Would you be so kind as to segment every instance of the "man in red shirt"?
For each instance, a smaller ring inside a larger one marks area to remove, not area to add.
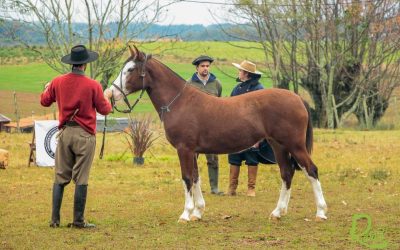
[[[96,81],[85,76],[85,72],[87,64],[98,59],[98,54],[85,48],[83,45],[78,45],[71,48],[71,53],[61,58],[61,62],[72,65],[72,72],[57,77],[47,84],[44,91],[41,95],[41,105],[46,107],[50,106],[53,102],[57,102],[59,113],[59,129],[58,142],[55,157],[55,180],[53,186],[52,215],[50,227],[59,227],[60,223],[60,210],[65,186],[73,180],[75,184],[74,205],[74,217],[73,222],[68,225],[72,227],[83,228],[95,227],[95,225],[84,221],[84,215],[87,193],[89,174],[93,159],[95,150],[96,139],[95,135],[96,131],[96,111],[103,115],[107,115],[112,109],[109,99],[112,93],[108,92],[103,93],[101,85]]]

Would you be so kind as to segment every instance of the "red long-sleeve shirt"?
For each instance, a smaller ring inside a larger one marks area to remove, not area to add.
[[[82,74],[73,72],[54,78],[49,86],[41,95],[41,105],[46,107],[50,106],[53,102],[57,102],[59,113],[59,130],[68,121],[71,119],[76,109],[79,109],[73,120],[77,122],[83,129],[92,134],[96,134],[96,111],[102,115],[106,115],[111,112],[112,108],[110,103],[104,98],[103,92],[100,84],[96,81]]]

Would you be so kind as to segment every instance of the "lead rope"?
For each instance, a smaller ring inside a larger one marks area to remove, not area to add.
[[[105,138],[107,127],[107,115],[105,115],[104,118],[104,125],[103,132],[102,145],[100,151],[99,158],[102,159],[103,157],[105,142]]]
[[[105,115],[104,118],[104,123],[103,134],[102,143],[99,155],[99,159],[102,159],[103,157],[105,145],[105,141],[107,126],[107,119],[108,115]],[[111,97],[110,103],[112,107],[112,109],[111,113],[114,113],[114,108],[112,102],[113,104],[113,98]],[[108,84],[107,85],[108,87]]]

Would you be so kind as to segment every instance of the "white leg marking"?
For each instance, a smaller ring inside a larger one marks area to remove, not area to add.
[[[179,219],[179,221],[188,221],[190,220],[190,216],[194,208],[193,193],[193,188],[192,186],[191,190],[188,190],[184,181],[182,181],[183,183],[185,194],[185,203],[184,210],[182,214]]]
[[[205,201],[202,194],[201,187],[201,181],[199,176],[199,179],[197,183],[194,183],[193,189],[194,203],[194,209],[191,217],[195,217],[194,218],[190,218],[195,220],[197,219],[201,219],[202,217],[202,215],[205,209]]]
[[[307,170],[306,172],[305,168],[301,168],[306,176],[309,180],[312,186],[315,198],[317,209],[316,217],[322,219],[327,219],[326,213],[327,211],[327,205],[324,198],[321,185],[319,181],[319,180],[316,179],[308,175]]]
[[[275,218],[279,218],[287,213],[288,203],[289,203],[291,190],[286,188],[286,182],[282,180],[282,182],[279,199],[277,205],[277,206],[273,211],[270,216],[270,218],[275,217]]]

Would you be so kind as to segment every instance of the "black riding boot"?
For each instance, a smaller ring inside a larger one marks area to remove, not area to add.
[[[211,194],[222,195],[224,195],[224,193],[220,191],[219,191],[218,187],[219,169],[217,168],[208,166],[208,171],[209,179],[211,190]]]
[[[95,224],[86,223],[84,220],[84,214],[86,202],[87,192],[87,185],[76,185],[75,187],[74,202],[74,222],[68,225],[72,227],[83,228],[91,228],[95,227]]]
[[[50,226],[54,228],[59,227],[60,223],[60,210],[62,202],[64,189],[64,185],[54,183],[53,185],[52,196],[52,216]]]

